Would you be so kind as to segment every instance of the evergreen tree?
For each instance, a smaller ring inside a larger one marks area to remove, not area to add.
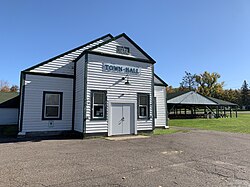
[[[249,88],[247,83],[245,79],[241,88],[241,100],[242,106],[248,107],[249,103]]]

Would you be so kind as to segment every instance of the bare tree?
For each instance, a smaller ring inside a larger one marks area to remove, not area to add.
[[[180,84],[180,89],[182,90],[184,89],[185,91],[185,89],[190,91],[192,90],[196,90],[197,86],[196,78],[196,74],[192,74],[186,71],[185,70],[185,75],[182,79],[182,82]]]
[[[2,80],[0,80],[0,91],[5,92],[9,92],[10,90],[9,84],[8,81]]]

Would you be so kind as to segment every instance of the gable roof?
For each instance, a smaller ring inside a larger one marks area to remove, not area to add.
[[[177,91],[179,92],[167,93],[167,99],[169,100],[176,97],[189,92],[190,91]]]
[[[226,101],[219,99],[211,97],[207,97],[200,94],[196,92],[192,91],[178,91],[180,92],[172,93],[167,95],[167,103],[170,104],[183,104],[204,105],[210,105],[227,106],[237,106],[237,104]]]
[[[154,73],[154,85],[157,86],[163,86],[167,87],[169,85],[158,76]]]
[[[87,50],[87,51],[91,52],[90,51],[94,52],[95,50],[96,49],[114,41],[118,40],[118,39],[123,37],[129,42],[139,51],[148,59],[146,60],[150,63],[154,63],[153,64],[157,62],[151,57],[140,47],[130,38],[124,33],[123,33],[106,41]]]
[[[24,70],[22,71],[24,72],[37,73],[42,73],[46,74],[51,73],[57,73],[73,75],[74,74],[72,70],[74,65],[73,61],[74,62],[78,61],[84,54],[89,53],[96,53],[94,50],[111,42],[123,37],[129,42],[143,55],[147,58],[146,60],[137,58],[135,59],[140,60],[149,63],[155,63],[155,61],[141,48],[131,39],[124,33],[123,33],[119,35],[115,37],[114,37],[110,34],[108,34],[92,41],[73,49],[66,52],[57,56],[40,63]],[[120,55],[116,55],[117,57],[121,57],[132,60],[132,58]],[[56,71],[60,69],[60,71]],[[102,53],[97,53],[100,54]]]
[[[15,92],[0,92],[0,108],[18,108],[19,106],[19,93]]]
[[[215,102],[201,95],[200,94],[193,91],[189,91],[189,92],[184,93],[180,95],[167,100],[167,103],[170,104],[174,104],[191,105],[218,105]]]
[[[76,60],[84,51],[97,45],[114,37],[110,34],[106,34],[108,35],[105,35],[92,41],[78,47],[68,51],[64,53],[52,58],[38,64],[29,68],[24,70],[25,71],[35,72],[37,71],[41,72],[42,70],[45,74],[47,68],[45,67],[46,65],[49,66],[49,64],[57,64],[57,66],[63,66],[67,64]],[[40,66],[40,70],[39,68]]]

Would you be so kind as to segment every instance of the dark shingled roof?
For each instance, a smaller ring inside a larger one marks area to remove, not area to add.
[[[0,108],[19,108],[19,106],[20,98],[19,93],[13,92],[0,92]]]

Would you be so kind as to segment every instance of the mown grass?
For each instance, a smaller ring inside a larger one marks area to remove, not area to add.
[[[168,128],[170,129],[155,129],[153,133],[153,135],[159,135],[168,134],[172,134],[180,132],[188,132],[188,130],[183,130]]]
[[[185,127],[202,129],[207,130],[223,131],[228,132],[245,133],[249,133],[250,135],[250,114],[243,114],[243,113],[238,115],[238,118],[229,118],[209,119],[174,119],[169,121],[170,128],[174,126],[178,127]]]

